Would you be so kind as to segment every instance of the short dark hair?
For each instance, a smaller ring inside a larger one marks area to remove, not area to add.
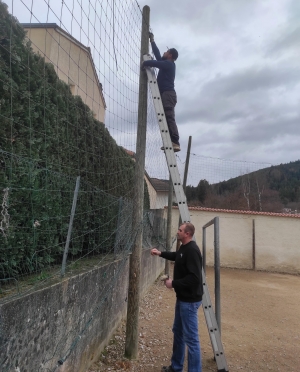
[[[187,223],[189,222],[183,224],[184,226],[184,231],[185,233],[189,233],[189,234],[192,238],[195,232],[195,228],[193,224],[191,223]]]
[[[171,54],[174,61],[177,60],[178,56],[178,52],[175,48],[171,48],[170,50],[169,48],[169,51]]]

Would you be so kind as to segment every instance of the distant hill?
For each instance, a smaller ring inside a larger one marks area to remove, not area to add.
[[[300,211],[300,160],[297,161],[270,167],[214,184],[210,184],[205,180],[200,180],[197,187],[188,186],[186,191],[187,199],[189,205],[196,205],[214,208],[241,210],[266,211],[273,212],[281,212],[285,209],[287,211]]]

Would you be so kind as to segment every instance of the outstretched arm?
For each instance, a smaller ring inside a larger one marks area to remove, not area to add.
[[[152,50],[154,54],[157,61],[161,61],[162,59],[160,52],[157,46],[156,45],[155,41],[152,41],[151,44]]]
[[[166,251],[162,252],[156,249],[157,248],[152,248],[150,253],[152,254],[150,255],[156,255],[168,260],[175,261],[176,257],[176,252],[168,252]]]
[[[161,254],[161,252],[155,248],[154,247],[151,251],[151,255],[155,255],[160,256]]]
[[[154,35],[151,33],[149,33],[149,37],[151,44],[153,53],[154,53],[156,60],[149,60],[145,61],[142,63],[142,67],[148,66],[151,67],[155,67],[159,69],[169,70],[170,67],[168,61],[162,59],[160,52],[155,43],[154,39]]]
[[[154,54],[157,61],[161,61],[162,59],[160,52],[154,40],[154,34],[150,32],[149,34],[149,38],[151,43],[152,50]]]

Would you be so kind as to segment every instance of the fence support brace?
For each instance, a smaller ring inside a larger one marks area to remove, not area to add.
[[[70,218],[68,230],[67,238],[64,251],[62,265],[61,273],[61,277],[65,276],[65,271],[67,258],[72,231],[73,226],[73,222],[75,214],[76,207],[78,195],[80,184],[80,176],[78,176],[76,180],[75,190],[74,192],[73,201]]]

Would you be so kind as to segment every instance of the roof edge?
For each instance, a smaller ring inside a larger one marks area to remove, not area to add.
[[[299,218],[300,218],[300,213],[298,214],[279,213],[275,212],[264,212],[254,211],[236,210],[220,209],[214,208],[196,207],[190,206],[187,208],[191,211],[202,211],[215,212],[226,213],[237,214],[254,215],[271,216],[278,217]],[[180,208],[177,206],[173,206],[173,208],[178,209]]]

